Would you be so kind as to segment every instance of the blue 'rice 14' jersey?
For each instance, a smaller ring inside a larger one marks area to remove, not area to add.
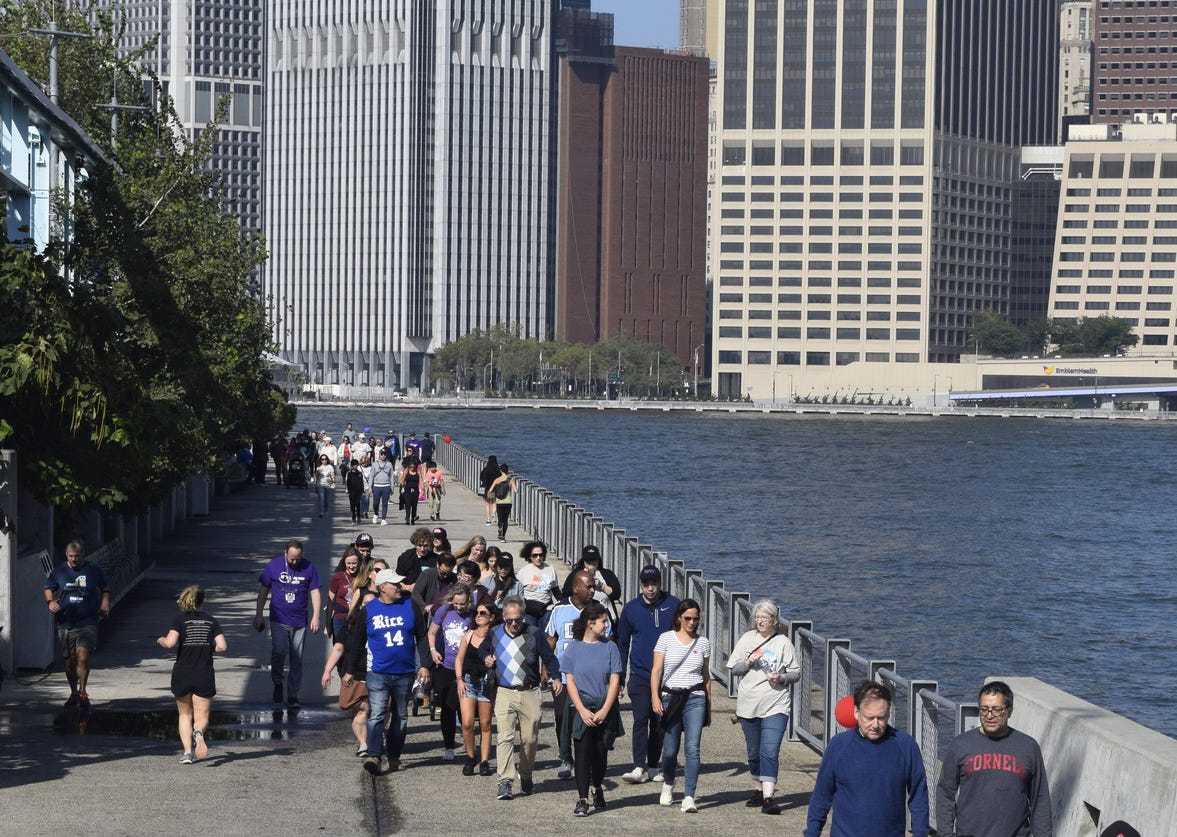
[[[410,599],[404,598],[390,604],[384,604],[377,598],[366,605],[366,631],[371,671],[384,674],[407,674],[416,673],[417,665],[415,613]]]

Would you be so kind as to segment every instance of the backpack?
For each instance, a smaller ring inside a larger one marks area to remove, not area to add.
[[[511,493],[510,479],[505,479],[497,483],[493,488],[493,496],[499,500],[506,499]]]

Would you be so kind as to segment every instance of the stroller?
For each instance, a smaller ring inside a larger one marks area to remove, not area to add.
[[[286,487],[294,487],[307,488],[308,484],[307,482],[306,463],[301,454],[295,454],[288,464]]]

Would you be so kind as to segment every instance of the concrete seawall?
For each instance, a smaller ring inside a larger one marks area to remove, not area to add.
[[[1097,837],[1107,825],[1121,819],[1149,837],[1177,836],[1177,741],[1033,678],[1007,678],[1016,698],[1011,725],[1039,740],[1050,780],[1055,820],[1055,834],[1060,836]]]

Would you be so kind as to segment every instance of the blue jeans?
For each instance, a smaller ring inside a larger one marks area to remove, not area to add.
[[[391,485],[383,486],[378,486],[374,485],[371,490],[372,498],[372,507],[373,515],[383,519],[387,519],[387,511],[392,489]]]
[[[388,751],[387,756],[391,759],[399,759],[403,749],[407,731],[408,703],[416,673],[400,674],[385,674],[369,671],[365,680],[369,695],[370,712],[367,724],[367,753],[378,757],[383,754],[385,737],[384,722],[386,713],[390,713],[391,719],[387,734]]]
[[[680,744],[680,736],[685,737],[685,795],[693,798],[696,794],[697,782],[700,769],[700,744],[706,709],[706,697],[704,691],[691,692],[677,717],[671,720],[664,733],[663,742],[662,769],[665,784],[673,784],[677,766],[677,757]],[[662,698],[664,706],[667,700],[664,692]]]
[[[318,510],[322,515],[328,511],[333,500],[334,489],[327,486],[316,485],[317,501]]]
[[[763,718],[739,719],[745,738],[750,777],[753,781],[777,783],[780,747],[788,724],[788,714],[775,714]]]
[[[654,772],[659,765],[662,751],[662,735],[659,728],[659,718],[651,711],[651,694],[649,680],[634,676],[630,679],[627,685],[633,716],[631,736],[633,760],[633,765]]]
[[[283,684],[286,659],[289,655],[290,660],[288,684],[286,690],[286,699],[288,704],[297,699],[302,677],[302,660],[306,628],[283,625],[272,621],[271,626],[272,651],[271,660],[271,675],[274,685]]]

